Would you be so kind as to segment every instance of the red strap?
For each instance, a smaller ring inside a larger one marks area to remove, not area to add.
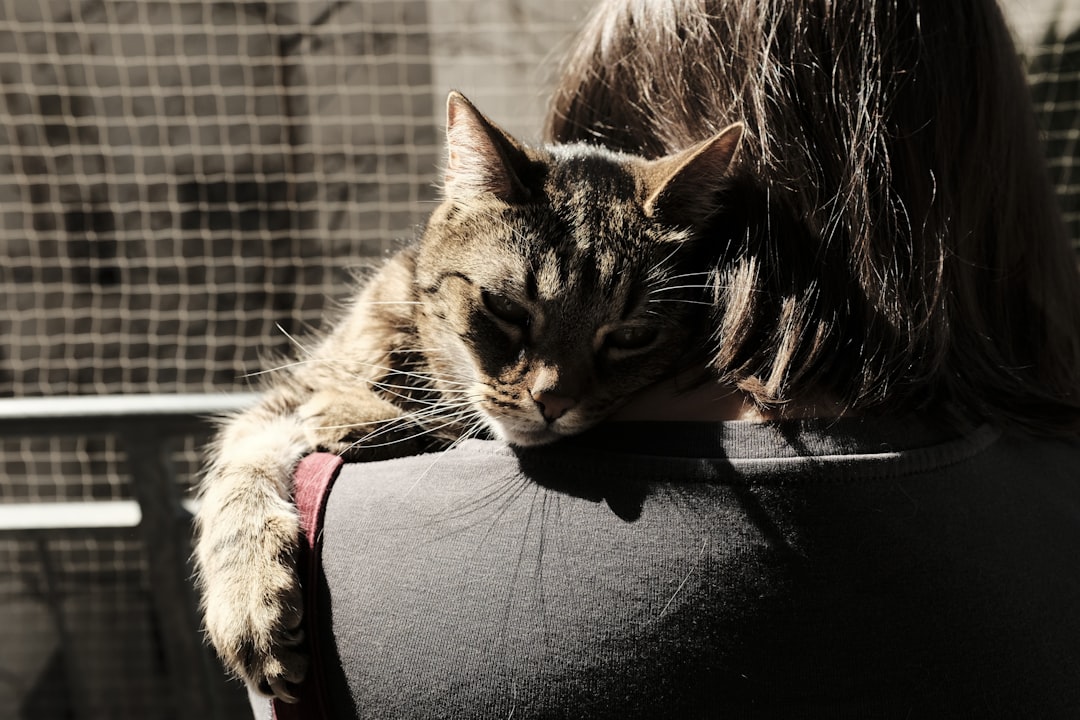
[[[306,677],[298,689],[299,702],[292,704],[273,699],[273,715],[276,720],[321,720],[329,718],[322,683],[323,676],[318,641],[318,578],[320,570],[320,556],[318,546],[321,523],[329,491],[343,462],[340,456],[327,453],[315,453],[302,459],[294,472],[294,500],[299,512],[304,535],[307,541],[299,559],[299,570],[303,588],[306,633],[311,661]]]

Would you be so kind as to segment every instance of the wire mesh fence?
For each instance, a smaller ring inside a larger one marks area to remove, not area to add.
[[[1033,97],[1045,137],[1049,172],[1058,190],[1063,219],[1076,248],[1080,251],[1080,21],[1069,29],[1054,25],[1047,29],[1040,42],[1032,51],[1029,65]]]
[[[369,263],[414,233],[433,203],[446,91],[459,88],[506,128],[527,139],[536,137],[552,62],[589,7],[575,0],[0,0],[0,306],[0,397],[88,394],[215,392],[246,389],[262,357],[282,352],[349,292],[351,268]],[[130,531],[87,535],[59,531],[31,538],[0,536],[0,716],[43,718],[166,718],[179,714],[160,680],[163,669],[144,551]],[[1015,0],[1005,3],[1028,62],[1053,174],[1074,242],[1080,238],[1080,13],[1055,0]],[[131,499],[132,481],[119,440],[89,429],[86,437],[0,438],[0,504]],[[189,486],[197,463],[199,438],[185,437],[174,448],[182,488]]]
[[[429,208],[440,142],[441,100],[448,85],[473,84],[484,70],[493,112],[514,124],[523,107],[535,106],[540,94],[519,79],[538,67],[542,40],[529,28],[551,26],[550,19],[521,17],[515,44],[512,25],[477,21],[482,4],[407,0],[391,2],[91,2],[46,5],[33,0],[6,0],[0,38],[0,171],[11,180],[0,191],[9,279],[5,284],[4,336],[12,338],[0,363],[0,395],[197,391],[239,386],[262,352],[285,346],[285,333],[318,321],[328,298],[340,297],[348,288],[347,265],[375,256],[411,233]]]

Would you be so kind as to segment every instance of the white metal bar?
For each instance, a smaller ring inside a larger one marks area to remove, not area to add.
[[[119,417],[142,416],[211,415],[243,409],[254,403],[257,393],[207,393],[203,394],[162,394],[12,398],[0,398],[0,420],[39,419],[61,418],[72,419],[83,417]]]
[[[135,528],[141,523],[142,515],[139,503],[134,500],[117,501],[63,502],[0,504],[0,532],[34,530],[107,528]]]

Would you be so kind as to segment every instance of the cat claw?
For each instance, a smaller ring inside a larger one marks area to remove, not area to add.
[[[297,653],[283,653],[285,657],[272,659],[268,665],[275,666],[273,672],[269,672],[269,668],[263,669],[262,676],[257,685],[259,691],[267,696],[271,696],[287,703],[296,703],[299,699],[299,688],[307,670],[308,662],[306,657]]]
[[[298,648],[303,642],[303,631],[297,630],[284,636],[270,648],[257,652],[249,645],[242,658],[237,658],[233,664],[237,666],[237,673],[250,685],[257,689],[261,694],[274,697],[288,703],[297,703],[299,687],[306,674],[309,662],[307,656]]]
[[[299,701],[298,693],[293,692],[293,685],[280,678],[268,679],[269,686],[265,694],[274,696],[274,697],[287,703],[295,703]]]

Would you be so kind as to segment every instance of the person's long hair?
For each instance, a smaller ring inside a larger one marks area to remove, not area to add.
[[[699,142],[735,120],[746,124],[737,178],[715,227],[721,254],[715,274],[715,369],[720,379],[744,390],[766,408],[826,398],[852,413],[905,412],[938,407],[1049,432],[1076,433],[1080,427],[1080,281],[1044,165],[1023,71],[1001,13],[992,0],[606,0],[596,9],[567,57],[549,114],[547,135],[554,142],[586,141],[656,157]]]

